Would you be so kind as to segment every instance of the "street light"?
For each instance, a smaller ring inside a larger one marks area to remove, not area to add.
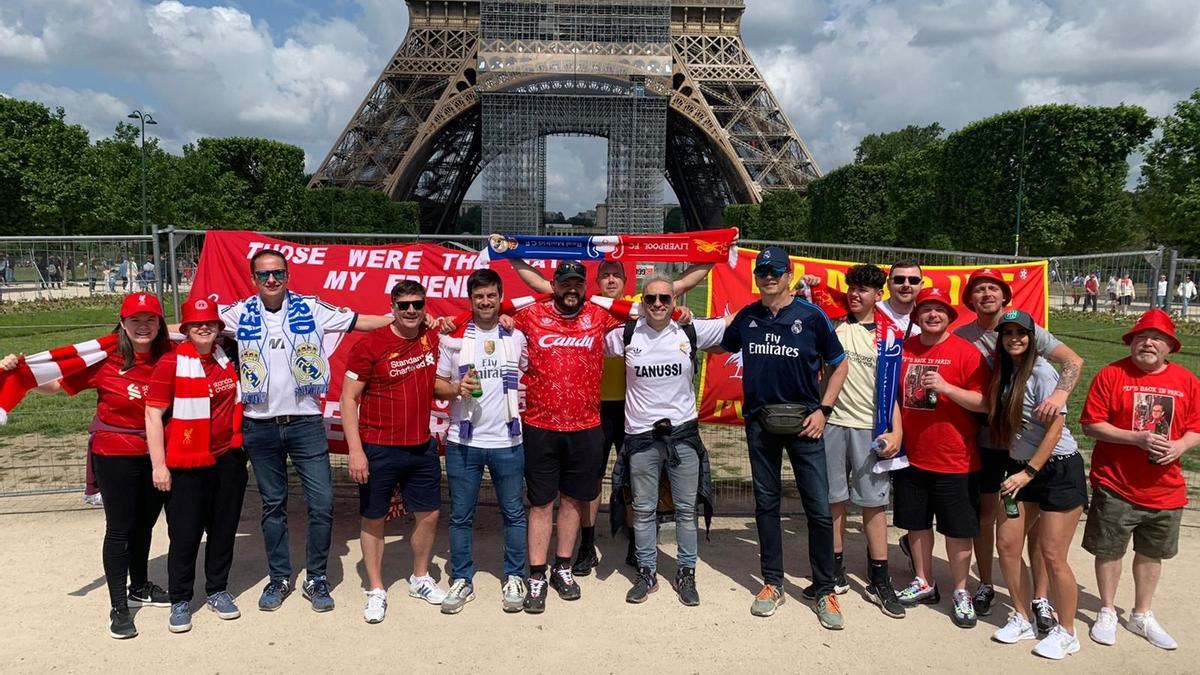
[[[145,125],[158,125],[151,114],[136,110],[126,116],[131,119],[139,119],[141,128],[141,181],[142,215],[143,222],[142,235],[147,236],[149,228],[148,223],[146,188],[147,182],[146,150],[145,141]],[[156,294],[161,300],[162,294],[162,287],[161,280],[162,270],[156,269],[160,264],[159,246],[156,225],[154,234],[152,250],[156,272],[155,277]]]

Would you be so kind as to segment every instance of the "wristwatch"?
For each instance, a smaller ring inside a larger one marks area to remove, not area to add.
[[[1031,464],[1027,464],[1023,467],[1023,471],[1032,478],[1034,478],[1039,474],[1040,469],[1034,468]]]
[[[818,409],[823,413],[826,418],[829,418],[833,411],[833,407],[828,405],[820,405]]]

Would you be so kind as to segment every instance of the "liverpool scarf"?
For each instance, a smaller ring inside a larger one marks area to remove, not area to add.
[[[188,469],[214,465],[216,460],[211,447],[212,427],[211,401],[212,393],[204,369],[202,357],[190,342],[185,342],[176,349],[177,358],[173,387],[172,417],[168,426],[166,446],[166,463],[169,468]],[[241,395],[239,386],[235,393],[235,406],[232,424],[233,432],[231,447],[240,447],[242,443],[241,431],[242,415]],[[215,346],[213,356],[219,367],[237,383],[238,377],[231,361],[220,347]]]
[[[15,408],[29,391],[39,386],[76,374],[106,359],[116,348],[118,336],[115,332],[100,338],[41,352],[20,358],[16,367],[11,371],[0,371],[0,424],[6,424],[9,412]]]

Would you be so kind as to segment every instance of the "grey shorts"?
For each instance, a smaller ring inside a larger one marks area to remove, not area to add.
[[[830,503],[849,501],[860,507],[883,507],[889,503],[890,491],[890,477],[888,473],[875,473],[873,469],[878,458],[870,446],[875,437],[871,430],[848,428],[828,423],[824,430],[824,440],[826,455]]]

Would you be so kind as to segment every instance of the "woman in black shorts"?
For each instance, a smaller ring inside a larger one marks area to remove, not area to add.
[[[1087,500],[1083,460],[1062,415],[1046,426],[1033,413],[1034,407],[1057,387],[1059,376],[1052,366],[1033,351],[1034,323],[1029,314],[1015,309],[1004,314],[996,328],[998,335],[997,359],[989,394],[989,429],[994,446],[1009,448],[1010,468],[1000,491],[1005,503],[1005,516],[998,516],[997,548],[1002,572],[1008,584],[1014,610],[1005,626],[994,632],[993,640],[1010,644],[1038,638],[1030,616],[1030,577],[1022,559],[1026,532],[1038,521],[1040,548],[1050,576],[1053,604],[1059,609],[1059,621],[1034,648],[1034,654],[1057,660],[1080,650],[1073,623],[1077,605],[1077,583],[1066,556]]]

